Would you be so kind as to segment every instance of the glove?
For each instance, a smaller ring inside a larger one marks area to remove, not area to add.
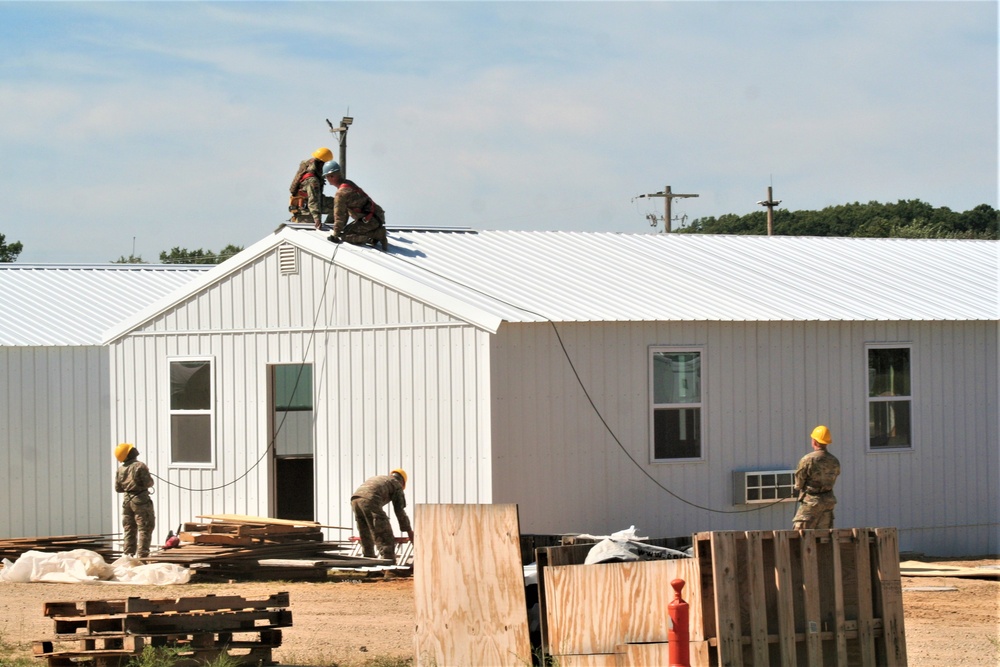
[[[331,234],[328,238],[328,240],[336,244],[341,244],[342,240],[339,236],[335,234]]]

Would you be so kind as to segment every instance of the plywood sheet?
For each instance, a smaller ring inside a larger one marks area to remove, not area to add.
[[[414,515],[415,534],[414,589],[416,607],[415,650],[418,665],[508,665],[521,667],[532,663],[527,621],[524,583],[520,552],[517,506],[509,505],[416,505]]]
[[[669,657],[669,643],[629,644],[620,645],[616,650],[617,658],[616,667],[664,667],[671,664]],[[690,641],[689,647],[688,661],[691,667],[709,667],[709,645],[707,641]]]
[[[618,644],[646,642],[666,642],[669,625],[668,606],[673,597],[672,580],[678,578],[690,582],[699,582],[696,559],[669,560],[545,567],[545,590],[548,652],[553,655],[569,655],[613,653]],[[688,603],[692,634],[700,625],[701,587],[688,585],[682,593]]]

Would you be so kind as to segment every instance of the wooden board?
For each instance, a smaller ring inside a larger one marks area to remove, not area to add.
[[[883,632],[886,664],[890,667],[902,667],[907,664],[899,557],[896,529],[875,528],[875,533],[878,550],[878,560],[876,566],[880,582],[882,605]]]
[[[917,577],[948,577],[994,579],[1000,578],[1000,568],[988,568],[944,566],[937,563],[928,563],[916,561],[904,561],[899,564],[900,576]]]
[[[415,654],[418,665],[467,665],[522,666],[532,664],[516,505],[424,505],[415,506],[414,521],[416,526],[414,550],[421,554],[414,564],[414,593],[416,609]]]
[[[207,519],[216,521],[246,523],[251,524],[296,526],[317,527],[323,527],[315,521],[306,521],[288,520],[266,517],[253,516],[233,514],[214,514],[212,515],[197,515],[196,518]]]
[[[672,579],[698,582],[698,569],[695,558],[551,567],[545,567],[545,585],[547,641],[546,650],[552,656],[613,653],[618,644],[644,642],[666,642],[669,627],[668,604],[673,598]],[[700,587],[687,587],[683,594],[688,603],[692,638],[700,622]]]

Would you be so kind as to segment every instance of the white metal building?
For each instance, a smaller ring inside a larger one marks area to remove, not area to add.
[[[135,441],[161,481],[156,498],[159,525],[174,525],[211,512],[312,519],[329,526],[351,526],[348,497],[363,479],[401,465],[410,472],[409,503],[517,503],[523,533],[609,532],[633,526],[651,536],[678,536],[704,530],[789,528],[794,503],[772,501],[791,494],[788,472],[809,449],[809,432],[819,422],[830,426],[843,472],[837,486],[837,526],[896,526],[903,548],[944,555],[1000,552],[1000,413],[998,409],[998,242],[981,241],[705,236],[554,232],[394,231],[391,252],[328,243],[323,232],[285,227],[111,330],[112,440]]]
[[[113,526],[108,496],[112,484],[109,461],[113,461],[110,424],[108,348],[102,344],[104,331],[201,273],[207,267],[132,265],[35,265],[0,263],[0,425],[0,507],[0,537],[27,537],[111,533]]]

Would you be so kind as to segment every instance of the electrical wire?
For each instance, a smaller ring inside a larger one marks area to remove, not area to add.
[[[562,339],[555,322],[545,315],[525,307],[521,306],[460,282],[450,277],[428,269],[401,257],[393,256],[397,259],[462,287],[478,293],[491,299],[517,309],[537,316],[545,320],[551,325],[564,356],[588,402],[610,436],[633,465],[658,487],[679,501],[692,507],[709,512],[723,514],[740,514],[759,511],[767,509],[785,501],[787,499],[778,499],[773,502],[756,507],[740,510],[722,510],[701,505],[688,500],[675,493],[653,477],[631,454],[625,447],[601,413],[582,380]]]

